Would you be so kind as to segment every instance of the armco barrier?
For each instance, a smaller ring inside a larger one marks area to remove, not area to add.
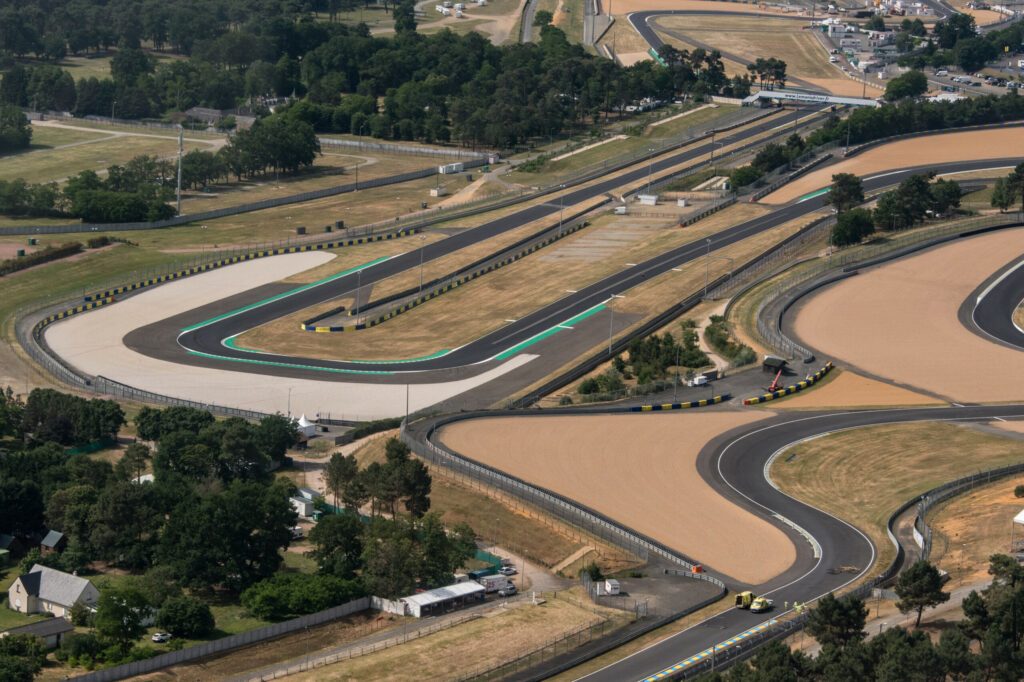
[[[709,399],[703,399],[680,403],[649,404],[630,407],[628,411],[635,412],[662,411],[666,411],[686,409],[701,407],[718,404],[730,398],[730,394],[726,393]]]
[[[573,215],[559,227],[555,226],[545,228],[503,251],[514,251],[503,257],[499,254],[492,254],[456,272],[428,283],[426,292],[409,301],[373,318],[349,325],[320,326],[315,323],[343,312],[344,306],[336,307],[300,323],[300,330],[321,333],[335,333],[362,330],[379,325],[478,278],[509,265],[590,225],[580,217],[611,200],[606,199],[598,204]],[[416,289],[410,289],[375,302],[367,303],[363,308],[379,307],[393,300],[399,300],[416,293]],[[518,251],[513,250],[522,244],[537,239],[540,235],[557,229],[557,232]],[[357,313],[350,309],[347,315],[352,316]]]
[[[84,682],[111,682],[149,673],[172,666],[197,660],[210,656],[303,630],[335,620],[370,608],[370,597],[363,597],[351,602],[319,612],[234,635],[175,651],[166,653],[147,659],[79,675],[72,679]]]
[[[245,261],[272,256],[339,248],[395,239],[419,233],[419,228],[408,229],[356,238],[341,239],[336,241],[321,242],[253,251],[184,269],[165,275],[109,289],[85,296],[85,300],[107,299],[113,296],[211,270]]]
[[[814,385],[833,369],[833,362],[828,362],[814,374],[802,381],[779,390],[753,397],[744,399],[743,405],[752,405],[762,403],[769,401],[804,390]]]

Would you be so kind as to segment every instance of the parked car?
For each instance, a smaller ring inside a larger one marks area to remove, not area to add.
[[[935,72],[936,77],[937,76],[947,76],[949,72],[945,69],[940,69]]]
[[[517,593],[517,589],[514,584],[508,583],[505,588],[498,591],[498,595],[501,597],[506,597],[515,595]]]
[[[502,566],[498,571],[500,575],[509,576],[516,575],[518,572],[516,568],[512,566]]]
[[[172,639],[172,635],[169,633],[161,632],[157,632],[152,635],[151,640],[156,643],[167,643]]]

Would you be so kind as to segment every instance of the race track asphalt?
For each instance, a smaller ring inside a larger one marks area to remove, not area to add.
[[[541,334],[598,307],[617,295],[667,271],[769,229],[823,208],[826,197],[814,193],[772,212],[723,230],[709,239],[691,242],[607,277],[442,356],[396,363],[334,361],[255,352],[224,345],[224,340],[265,323],[355,290],[357,275],[350,275],[259,305],[251,305],[259,298],[241,297],[231,303],[239,312],[214,318],[208,324],[182,332],[183,328],[201,322],[210,311],[209,307],[138,329],[125,337],[125,343],[136,351],[156,358],[181,363],[337,381],[351,380],[353,376],[336,372],[365,373],[366,379],[405,382],[409,373],[450,370],[474,366],[481,371],[525,348]],[[543,204],[427,246],[431,259],[465,246],[463,236],[480,230],[477,240],[558,210],[558,205]],[[957,162],[904,169],[864,179],[867,192],[896,184],[911,174],[932,170],[946,173],[976,170],[1007,165],[1008,159]],[[363,270],[361,284],[377,281],[418,264],[419,252],[413,251]],[[596,187],[576,191],[571,201],[580,201],[608,189],[605,182]],[[380,376],[373,372],[389,372],[400,376]],[[773,118],[773,126],[783,119]],[[693,156],[703,152],[691,149]]]
[[[997,279],[978,294],[971,315],[974,324],[983,332],[1007,345],[1024,350],[1024,332],[1013,323],[1012,316],[1014,311],[1024,298],[1024,260],[1019,260],[1005,268],[1003,273],[997,275]]]

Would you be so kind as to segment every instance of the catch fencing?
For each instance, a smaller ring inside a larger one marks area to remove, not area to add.
[[[342,605],[294,619],[258,628],[250,631],[203,643],[177,651],[170,652],[151,658],[80,675],[72,678],[81,682],[111,682],[149,673],[169,667],[199,660],[206,657],[282,636],[320,625],[366,610],[370,608],[370,597],[363,597]]]
[[[414,145],[404,145],[392,143],[372,142],[357,140],[342,139],[319,136],[318,139],[322,147],[333,147],[346,150],[350,149],[363,152],[372,152],[405,155],[410,155],[462,160],[474,159],[486,162],[497,157],[497,153],[492,153],[467,150],[460,147],[450,148],[426,147]]]

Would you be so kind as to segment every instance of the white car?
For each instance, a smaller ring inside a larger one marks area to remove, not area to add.
[[[498,595],[501,597],[506,597],[515,595],[517,593],[517,589],[514,584],[508,583],[505,588],[498,591]]]
[[[502,566],[498,571],[498,573],[504,576],[509,576],[516,575],[518,572],[516,568],[512,566]]]
[[[161,632],[157,632],[152,635],[151,640],[156,643],[167,643],[172,639],[172,635],[169,633]]]

